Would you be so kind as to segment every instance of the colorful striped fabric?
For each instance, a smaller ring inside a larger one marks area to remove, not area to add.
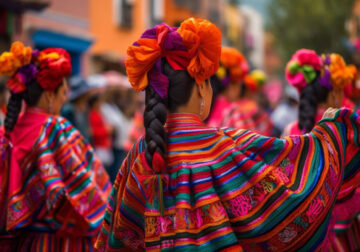
[[[86,142],[78,131],[65,118],[37,113],[30,114],[26,113],[21,120],[32,120],[36,117],[45,122],[39,130],[40,134],[23,160],[18,161],[21,174],[17,184],[12,183],[18,178],[10,178],[15,174],[12,170],[16,165],[10,160],[9,173],[7,203],[5,220],[0,221],[0,230],[2,234],[7,232],[7,236],[0,234],[0,244],[13,241],[17,251],[93,251],[94,239],[98,233],[105,210],[107,198],[111,190],[111,185],[107,174],[90,145]],[[19,151],[19,147],[14,144],[13,151]]]
[[[169,116],[167,124],[168,140],[167,174],[154,174],[153,170],[147,166],[144,156],[144,141],[140,140],[133,148],[121,167],[110,196],[101,231],[95,246],[101,251],[119,251],[123,249],[158,251],[237,251],[312,251],[321,249],[328,232],[329,218],[340,191],[342,197],[359,186],[360,149],[359,133],[360,117],[348,110],[344,109],[336,113],[335,118],[321,120],[309,134],[302,136],[292,136],[281,139],[265,137],[246,130],[225,129],[221,130],[205,126],[197,116],[189,114],[174,114]],[[160,214],[159,198],[162,197],[158,185],[163,183],[164,215]]]

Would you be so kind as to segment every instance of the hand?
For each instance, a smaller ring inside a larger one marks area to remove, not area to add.
[[[322,119],[328,118],[332,118],[336,115],[334,114],[339,110],[335,108],[331,108],[331,107],[327,109],[324,113]]]

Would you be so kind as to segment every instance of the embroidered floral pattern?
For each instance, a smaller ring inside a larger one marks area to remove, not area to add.
[[[284,243],[288,243],[292,241],[297,235],[297,231],[293,229],[294,228],[287,226],[289,227],[286,227],[283,231],[278,234],[280,241],[282,241]]]
[[[323,209],[323,204],[319,197],[317,197],[311,202],[309,207],[307,211],[306,210],[306,214],[308,218],[309,223],[311,223],[315,221],[317,216],[320,214]]]
[[[234,216],[242,216],[247,214],[251,208],[251,206],[249,198],[244,195],[238,195],[238,196],[234,198],[230,201],[231,207],[231,212],[233,215]]]

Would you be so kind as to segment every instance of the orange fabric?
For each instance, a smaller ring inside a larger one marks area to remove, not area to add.
[[[11,47],[10,52],[3,52],[0,57],[0,75],[3,76],[11,76],[22,66],[29,64],[31,60],[32,54],[32,49],[29,47],[25,47],[22,42],[17,41],[13,43],[12,43]]]
[[[127,51],[128,57],[125,62],[126,69],[129,80],[131,84],[135,91],[141,91],[145,89],[148,84],[147,72],[152,68],[156,61],[161,55],[161,49],[156,40],[147,38],[143,38],[136,41],[140,46],[133,46],[135,45],[129,46]]]
[[[249,70],[249,67],[247,62],[245,58],[239,51],[234,48],[226,47],[222,47],[221,56],[220,61],[221,65],[228,69],[228,70],[230,74],[231,81],[236,82],[238,82],[244,79],[244,78],[247,74]]]
[[[244,79],[245,85],[251,90],[249,91],[256,92],[258,89],[258,85],[255,79],[250,75],[246,75]]]
[[[331,54],[330,57],[331,63],[329,67],[329,68],[331,75],[331,80],[334,87],[335,88],[343,88],[348,84],[352,82],[355,74],[352,68],[353,67],[346,66],[346,64],[344,60],[340,55],[336,54]]]
[[[184,44],[191,54],[194,55],[189,64],[187,70],[189,73],[195,80],[197,84],[200,84],[214,74],[218,70],[219,64],[219,60],[221,52],[221,32],[215,25],[210,22],[206,20],[201,19],[189,18],[183,22],[177,31],[183,39]]]
[[[221,49],[221,34],[219,29],[209,21],[200,19],[190,18],[183,22],[177,31],[183,39],[183,42],[188,51],[187,53],[175,52],[181,57],[177,57],[173,51],[172,58],[178,58],[174,62],[168,59],[172,67],[176,66],[177,60],[181,63],[187,62],[188,54],[192,56],[189,64],[187,64],[187,70],[199,85],[216,72],[219,66],[219,61]],[[145,89],[148,84],[148,79],[147,74],[152,68],[156,62],[161,57],[166,57],[162,49],[162,44],[169,29],[166,25],[161,25],[157,27],[157,39],[141,38],[136,42],[136,45],[129,46],[127,51],[128,57],[125,62],[128,77],[131,84],[135,91],[141,91]],[[170,51],[167,56],[170,57],[171,53]]]

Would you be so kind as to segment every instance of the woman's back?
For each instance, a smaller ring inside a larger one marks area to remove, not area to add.
[[[349,139],[340,131],[344,126],[341,117],[346,117],[345,123],[353,121],[355,116],[344,110],[337,117],[336,122],[326,121],[316,127],[309,136],[280,139],[264,137],[245,130],[220,130],[205,126],[197,116],[186,114],[170,115],[167,122],[168,142],[167,148],[168,152],[166,174],[156,175],[147,165],[144,156],[145,147],[143,139],[136,145],[120,169],[110,200],[98,246],[108,247],[123,246],[140,249],[171,249],[210,251],[221,249],[239,249],[241,245],[246,250],[293,250],[298,249],[311,250],[320,247],[327,233],[328,222],[332,207],[342,184],[342,175],[345,170],[345,180],[355,174],[360,160],[354,155],[348,166],[344,167],[340,164],[344,159],[344,148],[359,145]],[[154,179],[162,183],[164,190],[163,194],[156,186]],[[357,134],[358,125],[351,132]],[[111,219],[114,225],[108,226]],[[161,205],[164,204],[163,215]]]
[[[1,196],[7,198],[7,203],[3,213],[1,227],[3,233],[7,231],[16,241],[17,250],[25,249],[33,250],[38,247],[48,246],[50,251],[61,251],[65,249],[65,244],[71,249],[80,247],[87,251],[92,249],[92,240],[97,231],[104,212],[105,203],[111,186],[106,173],[100,162],[94,155],[92,148],[86,143],[81,135],[66,119],[56,116],[52,116],[42,111],[30,109],[21,116],[10,135],[11,149],[8,169],[8,181],[2,180],[3,185],[6,185],[7,194]]]

